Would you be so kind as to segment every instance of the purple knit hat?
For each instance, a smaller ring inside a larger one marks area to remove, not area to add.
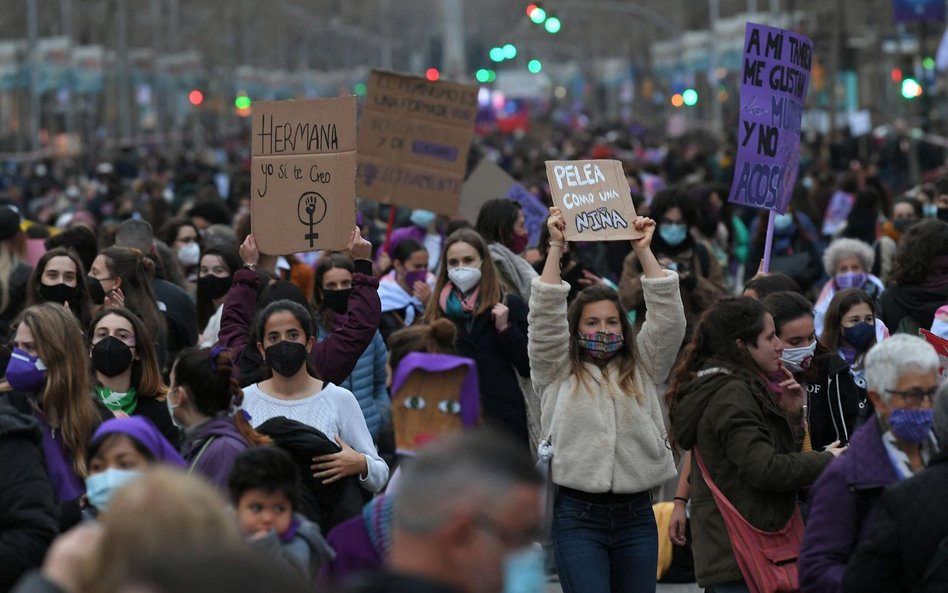
[[[135,416],[124,418],[112,418],[102,423],[93,435],[91,442],[96,442],[105,436],[111,434],[123,434],[131,438],[145,448],[155,457],[156,461],[179,467],[186,467],[187,463],[178,452],[162,435],[152,422],[144,417]]]

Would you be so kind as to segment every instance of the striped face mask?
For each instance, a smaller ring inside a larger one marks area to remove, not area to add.
[[[624,336],[620,333],[611,333],[600,331],[588,334],[579,334],[578,338],[580,347],[588,353],[592,358],[601,359],[606,359],[610,358],[624,346]]]

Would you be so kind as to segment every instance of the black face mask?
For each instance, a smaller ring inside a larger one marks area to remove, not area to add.
[[[273,371],[284,377],[292,377],[301,369],[307,358],[308,354],[304,345],[296,342],[282,341],[265,349],[266,360]]]
[[[62,283],[51,285],[47,285],[41,283],[39,287],[39,294],[44,302],[53,302],[63,304],[68,303],[75,306],[78,298],[78,288]]]
[[[204,295],[213,300],[224,296],[232,286],[232,276],[220,277],[209,274],[198,279],[198,288]]]
[[[331,290],[323,290],[323,299],[326,307],[338,314],[343,314],[347,311],[349,298],[353,292],[352,288],[347,289]]]
[[[121,374],[129,368],[132,363],[133,355],[129,346],[114,336],[107,336],[95,344],[92,349],[92,360],[95,370],[110,378]]]
[[[85,278],[86,287],[90,297],[90,299],[93,304],[100,305],[104,303],[105,293],[104,289],[100,280],[94,277],[87,275]]]

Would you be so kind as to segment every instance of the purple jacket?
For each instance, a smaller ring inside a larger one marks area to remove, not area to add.
[[[181,451],[190,468],[189,472],[196,472],[204,476],[222,492],[228,492],[228,477],[235,458],[250,445],[236,427],[232,416],[221,416],[209,420],[185,432],[185,438]]]
[[[350,298],[347,313],[341,316],[335,330],[324,340],[316,344],[310,354],[309,361],[324,381],[339,384],[350,375],[358,360],[372,340],[381,321],[381,306],[378,294],[378,280],[370,275],[358,272],[353,275],[353,292]],[[225,296],[219,334],[218,343],[230,350],[235,360],[239,360],[241,354],[248,345],[250,331],[257,312],[257,290],[259,283],[259,275],[248,269],[241,269],[234,274],[232,287]],[[356,260],[355,264],[358,271],[364,260]],[[365,261],[370,270],[372,262]]]
[[[811,504],[799,560],[800,589],[805,593],[842,593],[842,580],[846,565],[859,542],[865,538],[876,515],[876,504],[884,488],[898,481],[898,477],[885,448],[877,421],[871,420],[855,431],[851,437],[848,450],[830,463],[811,489],[810,498]]]

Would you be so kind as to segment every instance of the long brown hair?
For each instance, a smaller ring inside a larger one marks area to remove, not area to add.
[[[154,343],[142,320],[129,309],[122,307],[102,308],[90,324],[89,338],[90,347],[94,336],[96,327],[104,317],[113,314],[126,319],[132,326],[135,337],[135,346],[138,357],[132,363],[132,375],[131,384],[135,387],[138,397],[157,399],[163,401],[168,389],[163,380],[159,366]]]
[[[438,274],[435,287],[432,293],[425,311],[424,322],[429,323],[446,316],[439,303],[440,295],[445,285],[449,282],[447,272],[447,251],[453,245],[460,242],[466,243],[475,248],[482,260],[481,269],[481,280],[479,286],[479,302],[475,315],[480,315],[491,310],[503,297],[500,282],[487,246],[483,238],[475,231],[471,229],[459,229],[450,235],[445,241],[440,260]]]
[[[13,325],[26,324],[32,333],[38,357],[47,365],[47,381],[39,399],[47,420],[53,412],[58,419],[63,441],[72,455],[73,470],[81,477],[86,476],[85,450],[100,420],[91,395],[88,367],[88,354],[79,324],[75,317],[61,305],[52,303],[31,306],[23,311]]]
[[[841,324],[843,317],[855,306],[861,303],[867,304],[873,311],[874,301],[866,292],[860,289],[844,289],[835,294],[828,307],[824,318],[823,331],[819,339],[820,344],[830,352],[838,352],[842,335]]]
[[[586,305],[603,301],[612,302],[616,308],[626,345],[604,366],[604,374],[615,368],[614,361],[618,366],[618,385],[625,394],[633,394],[641,403],[643,395],[635,386],[635,361],[633,329],[619,302],[617,291],[605,286],[595,285],[586,288],[579,292],[567,310],[567,318],[569,330],[569,357],[572,373],[578,377],[578,383],[588,387],[590,375],[584,364],[590,360],[585,356],[578,340],[580,321],[584,313]]]
[[[70,309],[77,318],[82,327],[86,327],[91,318],[90,304],[91,300],[85,281],[86,271],[76,252],[62,247],[57,247],[46,252],[38,261],[32,273],[28,284],[26,305],[31,306],[45,301],[39,293],[45,269],[50,260],[56,257],[67,257],[76,265],[77,292],[77,302],[70,304]]]

